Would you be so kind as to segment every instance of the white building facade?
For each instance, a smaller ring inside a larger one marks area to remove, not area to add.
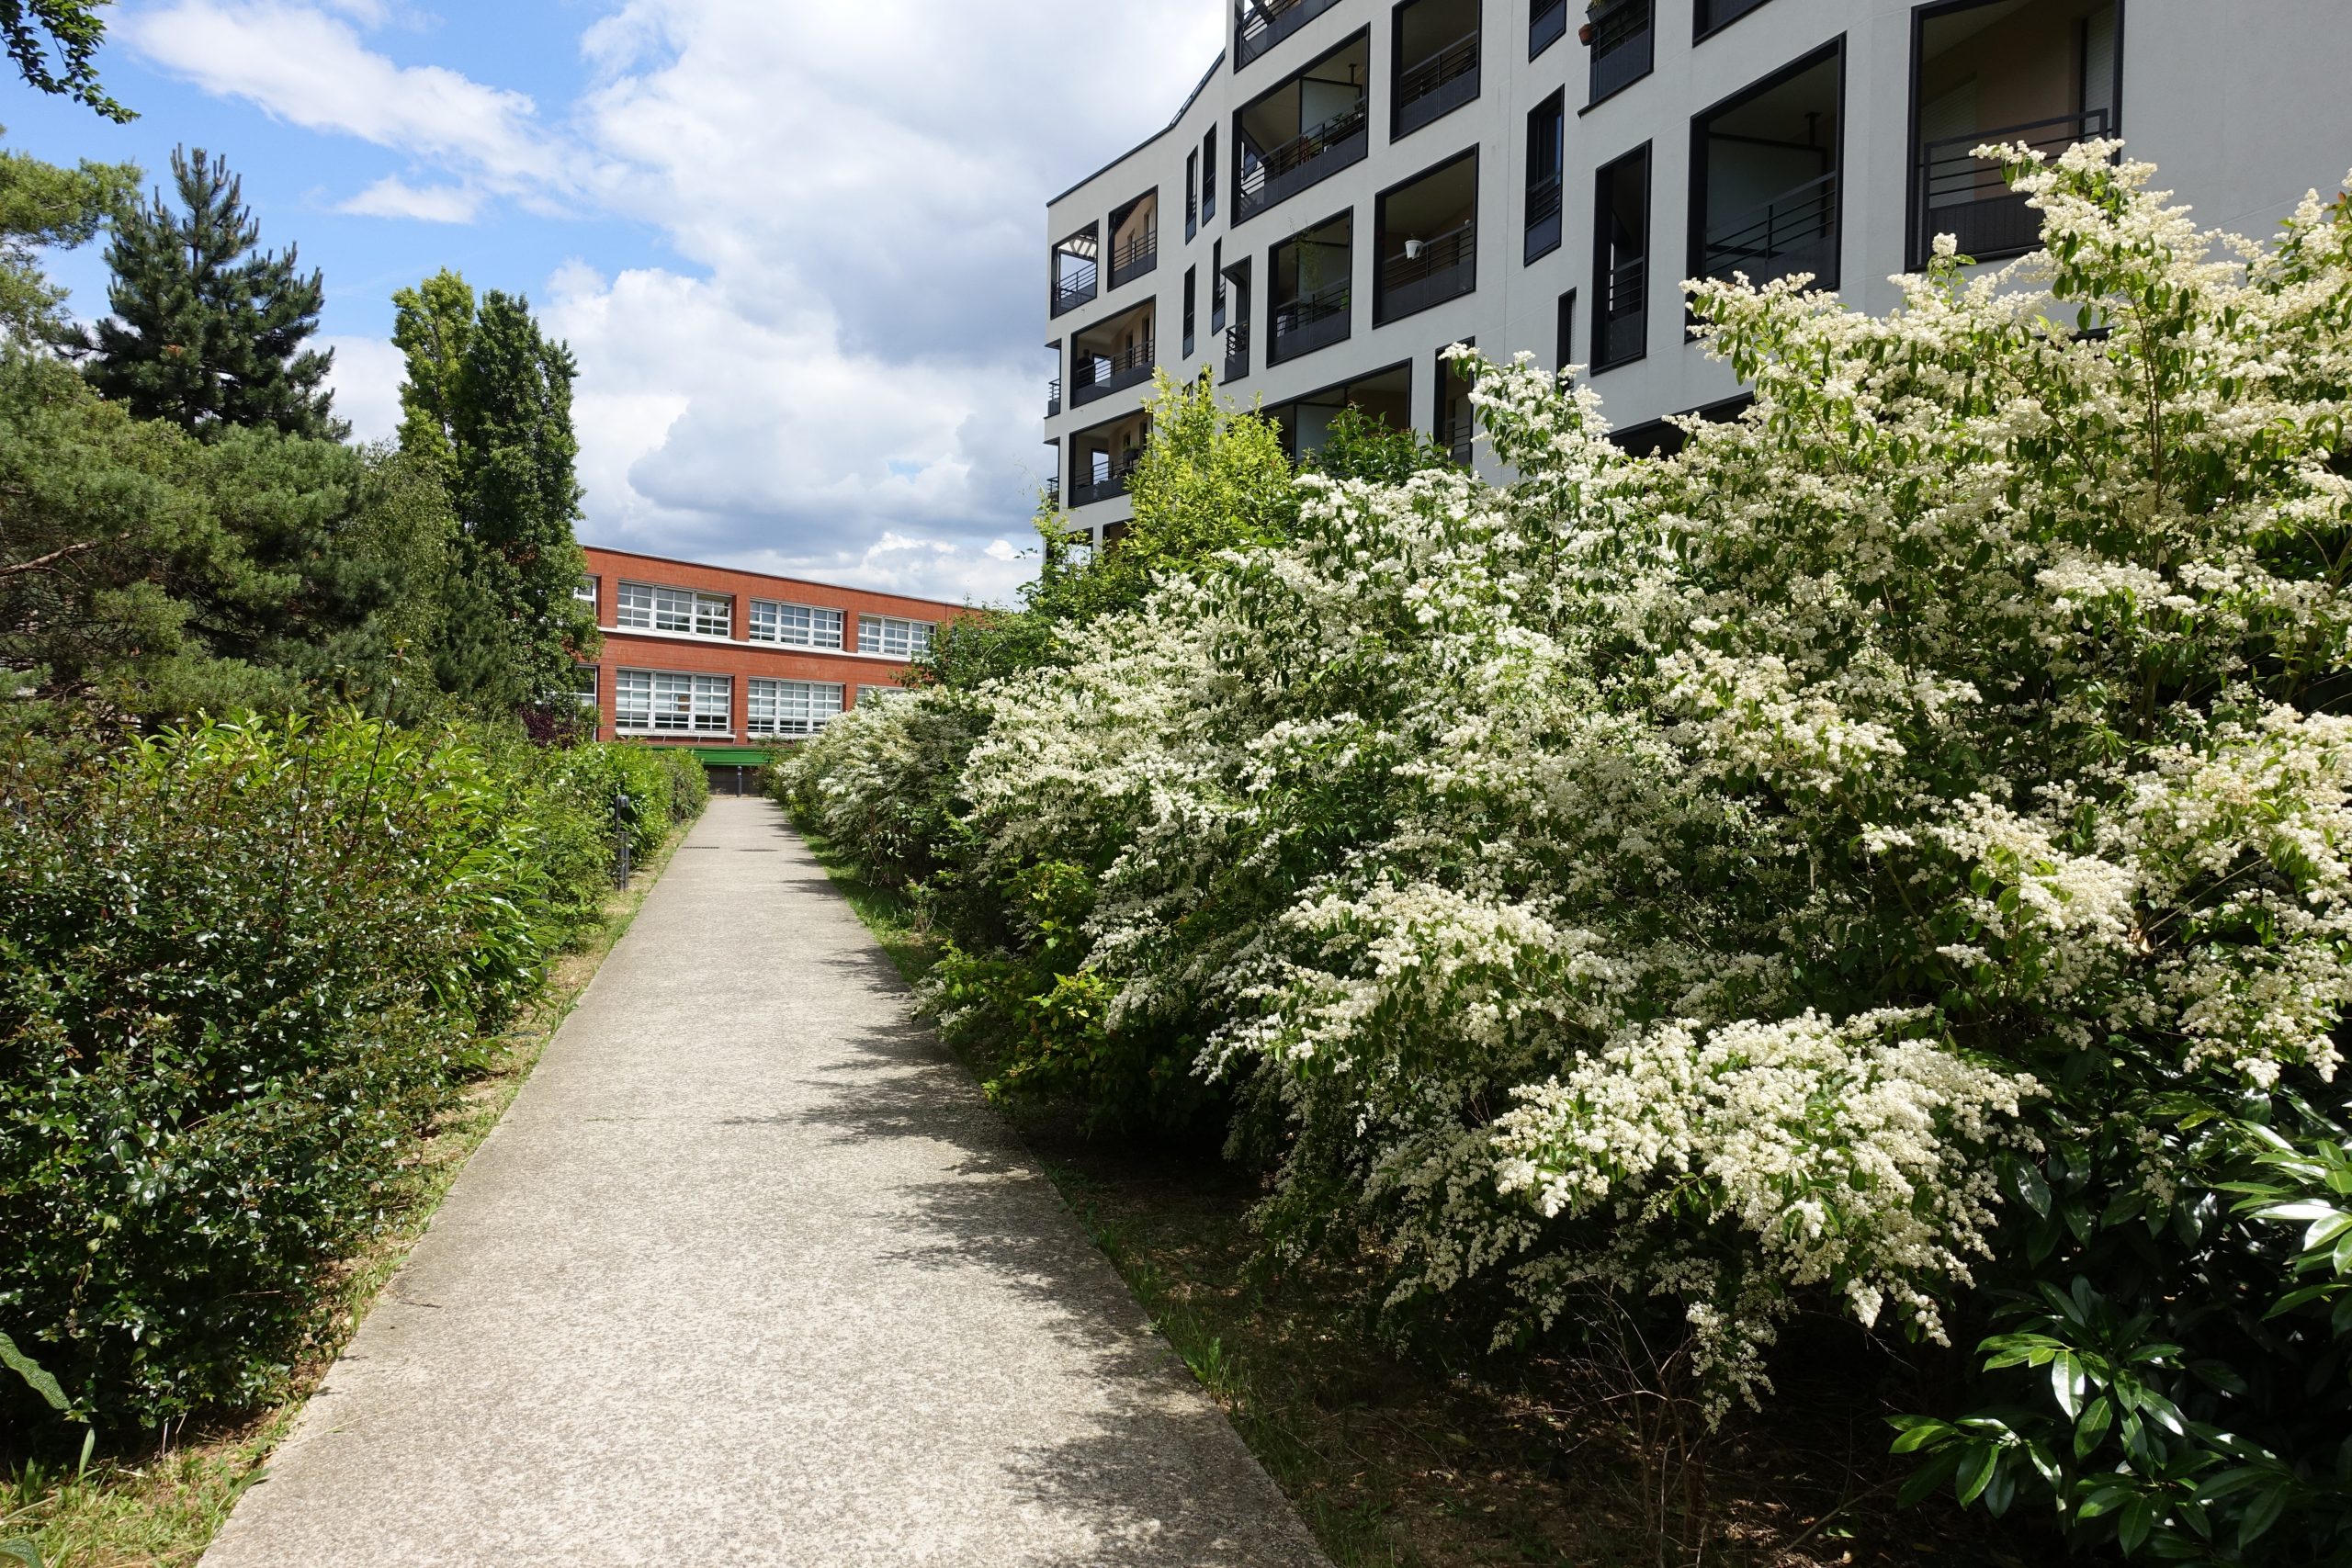
[[[1738,383],[1690,343],[1680,284],[1688,276],[1806,273],[1872,312],[1896,302],[1889,276],[1917,267],[1937,231],[1987,263],[2031,247],[2036,218],[1969,149],[1989,140],[2057,150],[2085,137],[2121,134],[2204,225],[2263,235],[2309,189],[2335,190],[2352,162],[2352,5],[2346,0],[1239,0],[1222,55],[1165,130],[1048,203],[1047,339],[1060,374],[1048,396],[1046,435],[1070,524],[1102,540],[1125,518],[1125,472],[1150,434],[1141,398],[1157,366],[1182,380],[1209,367],[1223,394],[1274,415],[1295,452],[1315,448],[1330,416],[1350,404],[1470,453],[1467,397],[1437,355],[1458,340],[1499,357],[1528,349],[1546,367],[1583,364],[1623,441],[1640,448],[1673,439],[1663,415],[1737,407]]]

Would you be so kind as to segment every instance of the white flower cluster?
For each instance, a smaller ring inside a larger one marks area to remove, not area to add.
[[[1679,1297],[1725,1389],[1753,1391],[1774,1320],[1812,1292],[1930,1333],[1995,1234],[1994,1158],[2072,1114],[2030,1075],[2067,1049],[2128,1050],[2157,1070],[2255,1089],[2331,1074],[2352,974],[2352,727],[2328,711],[2343,702],[2352,613],[2336,562],[2352,530],[2352,224],[2313,197],[2271,249],[2200,232],[2102,142],[2024,174],[2048,249],[1973,276],[1945,255],[1881,319],[1797,286],[1691,285],[1702,336],[1756,391],[1736,422],[1693,422],[1679,456],[1635,460],[1608,443],[1595,397],[1520,360],[1476,366],[1474,401],[1510,484],[1434,471],[1394,486],[1306,478],[1295,536],[1165,583],[1140,615],[1104,618],[1073,639],[1066,664],[985,689],[986,731],[958,780],[984,874],[1051,860],[1100,868],[1089,965],[1116,989],[1114,1028],[1170,1027],[1209,1043],[1201,1067],[1269,1085],[1291,1120],[1279,1210],[1344,1193],[1397,1262],[1400,1295],[1506,1279],[1530,1318],[1546,1322],[1591,1285]],[[903,786],[865,767],[846,793]]]

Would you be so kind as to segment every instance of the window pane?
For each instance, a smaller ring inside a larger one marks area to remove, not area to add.
[[[644,731],[652,728],[653,677],[650,671],[624,670],[616,672],[616,728]]]
[[[575,587],[574,595],[576,599],[592,605],[597,603],[597,580],[594,575],[583,574]]]
[[[686,591],[669,588],[656,588],[654,592],[654,629],[667,632],[691,632],[694,624],[695,596]]]
[[[624,627],[650,629],[654,623],[654,592],[649,585],[623,582],[619,587],[616,625]]]
[[[843,689],[841,684],[754,678],[748,690],[748,729],[752,735],[802,735],[812,733],[842,710]]]
[[[576,666],[574,673],[575,693],[583,706],[593,709],[597,706],[598,694],[598,669],[594,666]]]
[[[731,599],[721,595],[699,594],[695,599],[694,630],[699,635],[727,637],[731,635]]]

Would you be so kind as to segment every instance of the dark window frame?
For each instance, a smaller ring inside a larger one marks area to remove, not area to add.
[[[1649,272],[1654,262],[1657,217],[1655,207],[1656,172],[1654,142],[1647,140],[1596,168],[1593,236],[1595,294],[1591,302],[1593,361],[1589,369],[1594,375],[1646,358],[1650,335],[1646,329],[1646,310],[1651,282]],[[1602,285],[1608,272],[1607,182],[1620,166],[1638,157],[1643,163],[1643,226],[1641,255],[1645,267],[1642,288],[1645,323],[1641,351],[1600,364],[1600,350],[1608,341],[1604,313],[1611,290]]]
[[[1185,207],[1186,238],[1189,242],[1196,236],[1200,220],[1198,183],[1199,155],[1197,149],[1187,153],[1185,183],[1186,203]]]
[[[1372,101],[1373,52],[1370,43],[1371,28],[1367,23],[1231,111],[1232,135],[1228,154],[1231,187],[1236,193],[1236,214],[1229,228],[1256,220],[1369,157]],[[1286,85],[1302,82],[1308,73],[1362,42],[1365,54],[1365,79],[1363,89],[1365,121],[1363,132],[1365,149],[1355,157],[1334,163],[1325,173],[1281,197],[1245,213],[1240,210],[1243,174],[1242,116],[1266,99],[1280,93]]]
[[[1266,303],[1269,325],[1265,342],[1264,363],[1270,371],[1276,364],[1286,364],[1351,339],[1354,315],[1354,280],[1361,237],[1353,205],[1345,206],[1311,223],[1303,225],[1267,247]],[[1350,223],[1348,278],[1348,302],[1345,312],[1347,331],[1334,338],[1275,358],[1277,342],[1273,322],[1282,307],[1276,297],[1280,252],[1286,246],[1295,246],[1303,237],[1344,220]]]
[[[1847,130],[1848,35],[1841,32],[1822,45],[1721,98],[1690,117],[1691,141],[1685,218],[1687,239],[1685,277],[1704,277],[1707,157],[1705,127],[1713,118],[1833,60],[1837,66],[1836,98],[1836,138],[1829,150],[1834,181],[1831,222],[1834,237],[1828,274],[1815,276],[1812,288],[1838,289],[1842,276],[1842,254],[1847,237],[1843,206],[1849,182],[1844,152]],[[1650,215],[1653,233],[1656,226],[1654,211]]]
[[[1216,171],[1217,167],[1216,147],[1217,128],[1213,124],[1206,128],[1202,151],[1203,190],[1201,220],[1204,227],[1216,217],[1217,191]]]
[[[1529,265],[1560,249],[1565,236],[1566,112],[1565,84],[1527,111],[1527,170],[1533,171],[1534,125],[1537,117],[1549,111],[1555,123],[1554,173],[1551,183],[1556,187],[1553,220],[1555,231],[1549,243],[1537,247],[1532,242],[1536,221],[1532,215],[1532,201],[1535,187],[1532,183],[1522,182],[1521,200],[1522,220],[1522,265]]]
[[[1747,0],[1738,11],[1722,20],[1710,24],[1707,19],[1712,0],[1693,0],[1693,46],[1716,37],[1747,17],[1762,8],[1770,0]]]
[[[1446,350],[1453,344],[1449,343],[1433,351],[1431,358],[1433,368],[1430,439],[1451,452],[1455,449],[1446,424],[1449,383],[1456,378],[1468,382],[1471,378],[1455,376],[1445,357]],[[1473,335],[1453,340],[1474,349],[1476,345],[1476,338]],[[1471,416],[1471,436],[1475,436],[1475,411]],[[1467,447],[1469,443],[1466,437],[1462,446]]]
[[[1391,8],[1389,38],[1390,62],[1390,97],[1389,138],[1392,143],[1428,129],[1478,100],[1484,89],[1484,56],[1487,41],[1484,13],[1487,0],[1471,0],[1475,17],[1472,34],[1476,58],[1469,74],[1476,78],[1476,85],[1466,97],[1408,129],[1402,126],[1402,118],[1407,106],[1401,90],[1403,75],[1408,64],[1403,58],[1403,39],[1406,10],[1427,0],[1396,0]]]
[[[1554,367],[1555,381],[1574,362],[1575,313],[1577,302],[1577,290],[1572,287],[1558,297],[1555,333],[1555,362]]]
[[[1376,192],[1372,202],[1373,326],[1375,330],[1476,293],[1480,225],[1481,190],[1479,164],[1482,144],[1476,142]],[[1472,281],[1470,288],[1397,314],[1387,314],[1383,259],[1379,254],[1380,239],[1385,231],[1385,207],[1390,196],[1467,160],[1472,165],[1471,181],[1472,197],[1470,225],[1472,257]]]
[[[1187,266],[1183,275],[1182,310],[1182,356],[1188,359],[1194,354],[1195,335],[1196,278],[1197,265]]]

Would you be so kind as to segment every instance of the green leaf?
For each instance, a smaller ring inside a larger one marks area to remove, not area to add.
[[[2070,1420],[2079,1416],[2082,1411],[2086,1380],[2078,1361],[2071,1352],[2062,1350],[2053,1357],[2051,1365],[2051,1379],[2053,1395]]]
[[[2120,1511],[2117,1524],[2119,1543],[2127,1556],[2135,1553],[2145,1541],[2155,1521],[2155,1511],[2152,1501],[2144,1496],[2136,1497]]]
[[[42,1559],[36,1543],[28,1538],[0,1541],[0,1556],[14,1558],[27,1568],[42,1568]]]
[[[1905,1481],[1897,1495],[1898,1506],[1906,1507],[1916,1505],[1935,1492],[1956,1468],[1963,1450],[1957,1445],[1950,1445],[1936,1450],[1923,1466]]]
[[[2112,1423],[2114,1408],[2107,1396],[2103,1393],[2091,1401],[2075,1424],[2074,1445],[2077,1459],[2088,1456],[2104,1439]]]
[[[2282,1515],[2290,1494],[2291,1483],[2283,1480],[2274,1483],[2261,1495],[2241,1517],[2238,1540],[2241,1551],[2271,1529]]]
[[[1889,1450],[1893,1453],[1906,1453],[1940,1441],[1951,1435],[1953,1430],[1950,1424],[1936,1418],[1920,1416],[1903,1416],[1891,1418],[1899,1430]]]
[[[1954,1488],[1957,1500],[1963,1506],[1974,1502],[1986,1488],[1998,1461],[1999,1450],[1994,1444],[1986,1443],[1973,1448],[1960,1462],[1955,1477]]]
[[[4,1332],[0,1332],[0,1363],[17,1372],[22,1381],[56,1410],[63,1414],[71,1409],[71,1403],[56,1380],[37,1363],[20,1351],[11,1337]]]

